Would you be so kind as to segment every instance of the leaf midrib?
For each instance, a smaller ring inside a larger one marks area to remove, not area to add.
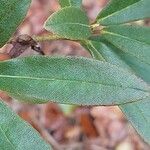
[[[56,24],[48,23],[48,25],[52,26],[56,26],[54,27],[61,25],[59,26],[68,25],[77,25],[85,27],[90,28],[90,26],[86,24],[78,23],[62,23]]]
[[[76,80],[78,79],[74,80],[70,79],[65,79],[51,78],[52,79],[48,78],[33,77],[20,76],[16,76],[4,75],[0,75],[0,78],[10,78],[21,79],[25,79],[38,80],[53,81],[63,81],[61,82],[65,81],[72,82],[76,82],[90,84],[97,84],[106,86],[110,86],[111,88],[111,86],[115,87],[126,88],[133,89],[135,90],[144,92],[149,93],[149,90],[146,90],[138,88],[127,86],[117,85],[119,86],[112,84],[108,84],[100,82],[90,81]]]
[[[150,46],[148,43],[142,41],[136,40],[138,39],[133,39],[129,37],[125,36],[122,35],[117,33],[111,32],[105,30],[104,29],[103,34],[108,34],[120,37],[130,40],[133,40],[137,42],[142,44],[149,45]],[[114,45],[122,51],[128,53],[126,51],[125,51],[121,49],[115,44],[112,45]],[[140,59],[140,61],[147,64],[148,65],[150,65],[149,63],[145,62],[145,61]],[[134,55],[132,54],[134,53],[130,53],[130,52],[129,50],[128,52],[129,53],[131,54],[135,57],[139,59],[140,58]],[[108,41],[112,43],[110,40]]]
[[[104,61],[105,60],[101,54],[100,56],[100,54],[93,44],[92,43],[91,41],[88,41],[89,44],[95,51],[99,56],[100,58],[101,56],[101,62],[103,60]],[[93,56],[95,57],[94,54]]]
[[[15,147],[9,139],[5,132],[3,130],[1,126],[0,125],[0,129],[3,134],[7,140],[9,142],[7,143],[11,143],[10,144],[14,150],[16,150],[16,148]]]
[[[116,14],[121,12],[125,10],[126,9],[127,9],[132,6],[137,4],[138,3],[142,1],[142,0],[139,1],[134,3],[133,4],[126,7],[120,10],[110,14],[110,15],[104,17],[98,20],[101,21],[102,21],[114,15],[116,15]]]

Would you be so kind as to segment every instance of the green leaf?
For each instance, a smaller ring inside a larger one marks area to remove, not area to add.
[[[106,61],[118,66],[125,68],[131,71],[144,80],[149,83],[150,83],[150,75],[149,77],[150,71],[150,65],[148,65],[140,61],[134,57],[127,54],[122,51],[114,46],[103,39],[103,37],[97,36],[99,37],[94,37],[89,40],[89,41],[102,56],[105,60]],[[149,98],[142,99],[142,101],[135,102],[122,105],[119,105],[119,106],[124,113],[128,119],[132,124],[134,127],[144,139],[146,142],[150,143],[150,118],[150,113],[149,109],[150,105],[150,98],[148,97]],[[137,36],[131,32],[131,36],[135,36],[135,38],[139,38],[144,41],[148,40],[147,41],[147,44],[149,39],[143,39],[145,38],[143,33],[145,33],[138,30],[137,30],[136,34],[138,33],[142,36]],[[98,54],[96,54],[95,59],[97,55]]]
[[[0,3],[1,3],[0,6],[0,47],[1,47],[8,41],[11,36],[16,30],[16,29],[22,21],[25,16],[30,4],[31,0],[20,0],[22,1],[14,0],[10,0],[12,1],[6,0],[1,0]]]
[[[150,97],[148,98],[141,100],[143,101],[131,103],[123,105],[120,106],[121,109],[128,119],[132,124],[133,126],[144,139],[144,140],[150,144]]]
[[[62,9],[57,12],[53,13],[47,20],[45,24],[45,29],[54,33],[60,36],[61,37],[74,40],[78,40],[87,39],[91,34],[90,28],[87,16],[86,16],[85,12],[83,12],[80,8],[74,7],[67,7]]]
[[[150,28],[143,27],[127,26],[121,25],[119,26],[113,26],[106,28],[104,28],[103,32],[102,30],[102,34],[103,38],[104,38],[116,47],[120,49],[122,51],[130,55],[135,57],[142,62],[146,63],[146,64],[150,65],[150,43],[149,39],[145,40],[148,36],[147,33],[148,35],[150,32]],[[147,36],[145,37],[144,37],[145,35]],[[149,38],[150,36],[149,34]]]
[[[92,57],[98,60],[104,61],[104,59],[102,55],[101,54],[100,52],[99,54],[99,49],[97,49],[97,45],[99,48],[99,44],[93,41],[87,40],[86,41],[82,41],[80,42],[83,47],[87,50],[88,50]]]
[[[150,55],[149,50],[145,51],[142,50],[140,45],[141,52],[143,52],[142,57],[140,56],[142,55],[137,55],[137,50],[134,45],[130,48],[130,46],[128,49],[128,44],[133,40],[135,40],[135,42],[139,42],[142,44],[146,44],[150,49],[150,28],[146,27],[134,26],[126,26],[120,25],[122,26],[112,26],[105,29],[109,32],[113,32],[120,35],[122,40],[123,40],[122,37],[125,38],[129,38],[128,43],[124,43],[123,45],[121,39],[118,44],[112,37],[111,39],[113,40],[107,41],[107,36],[104,35],[100,36],[93,37],[88,40],[88,44],[90,42],[100,54],[105,60],[106,61],[111,63],[112,64],[119,66],[123,68],[126,68],[130,70],[140,77],[145,81],[149,83],[150,83],[150,75],[149,77],[150,71],[150,64],[149,66],[150,59]],[[138,56],[138,58],[140,57],[142,59],[137,59]],[[148,63],[145,62],[146,59]],[[145,55],[146,57],[146,58],[144,57]]]
[[[150,73],[150,65],[149,65],[138,60],[134,57],[132,57],[128,55],[124,55],[122,58],[126,63],[127,64],[130,66],[135,73],[135,74],[139,76],[145,81],[150,83],[150,75],[149,77]]]
[[[42,150],[50,150],[51,148],[40,136],[37,132],[36,130],[35,130],[18,116],[8,108],[0,99],[0,146],[1,150]]]
[[[69,7],[70,6],[81,7],[82,3],[82,0],[59,0],[59,2],[62,8],[63,7]]]
[[[53,100],[54,102],[63,103],[83,105],[109,105],[120,104],[139,100],[150,95],[150,87],[130,72],[117,67],[105,62],[102,62],[90,59],[83,58],[61,57],[41,57],[37,56],[35,57],[20,58],[16,59],[2,62],[0,62],[0,89],[5,91],[14,97],[18,99],[24,100],[28,102],[37,103],[43,103],[49,100]]]
[[[129,69],[130,67],[120,58],[119,53],[121,53],[118,49],[104,40],[103,37],[99,36],[94,36],[96,37],[91,37],[90,39],[85,42],[82,43],[82,46],[87,49],[90,53],[92,57],[98,60],[109,62],[112,64],[119,66],[122,66],[120,67],[124,68],[124,66]]]
[[[112,25],[125,23],[134,21],[143,19],[148,18],[150,17],[150,1],[148,0],[111,0],[109,4],[101,11],[97,18],[97,22],[101,24],[102,25]]]

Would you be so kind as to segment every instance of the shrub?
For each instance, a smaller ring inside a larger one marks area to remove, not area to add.
[[[54,32],[52,35],[41,37],[36,36],[23,45],[30,46],[36,50],[36,42],[47,40],[65,39],[75,41],[81,44],[91,55],[93,59],[77,57],[55,57],[33,56],[21,58],[17,58],[0,62],[0,90],[6,91],[9,95],[19,100],[32,103],[46,103],[50,99],[54,102],[70,104],[85,105],[118,105],[123,112],[134,127],[147,143],[150,143],[150,69],[150,28],[135,25],[131,25],[131,22],[144,19],[150,17],[150,0],[111,0],[107,6],[100,12],[95,21],[90,25],[86,14],[81,8],[82,0],[59,0],[61,9],[51,15],[45,23],[44,28],[48,31]],[[0,102],[0,148],[6,150],[13,149],[22,150],[33,149],[46,150],[51,149],[49,145],[44,142],[38,134],[15,114],[2,102]],[[2,0],[0,7],[0,46],[2,46],[7,42],[14,31],[24,18],[30,4],[31,0],[21,0],[23,1],[14,0],[8,1]],[[14,50],[10,57],[16,57],[20,51],[16,54]],[[94,29],[98,30],[98,34],[94,34]]]

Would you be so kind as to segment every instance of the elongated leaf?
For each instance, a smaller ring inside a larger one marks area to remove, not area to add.
[[[97,18],[97,22],[101,24],[102,25],[112,25],[125,23],[133,21],[140,20],[145,18],[149,18],[150,16],[150,1],[148,0],[111,0],[107,7],[103,9],[100,13]]]
[[[0,47],[4,45],[9,39],[12,34],[16,31],[16,29],[22,21],[25,16],[31,1],[32,0],[20,0],[22,1],[14,0],[1,0],[0,3]]]
[[[103,58],[106,61],[112,64],[119,66],[123,68],[126,68],[130,70],[138,76],[139,76],[144,80],[147,82],[150,82],[150,75],[149,77],[150,71],[150,65],[143,62],[142,62],[135,57],[130,55],[127,53],[126,53],[120,49],[119,49],[106,41],[103,37],[97,36],[92,38],[87,42],[85,43],[89,46],[86,46],[86,48],[90,47],[91,43],[93,48],[94,47],[95,48],[97,53],[101,53],[100,54]],[[102,59],[98,59],[97,54],[93,53],[91,53],[92,56],[95,55],[96,56],[92,58],[95,58],[99,60],[103,60]],[[141,32],[141,36],[142,38],[142,34]],[[90,41],[90,45],[88,44]]]
[[[107,40],[118,48],[122,51],[132,56],[136,57],[136,59],[138,59],[142,62],[146,63],[146,64],[150,65],[150,45],[147,39],[146,41],[144,35],[149,34],[150,32],[150,28],[140,27],[140,28],[128,26],[124,26],[120,25],[122,26],[114,26],[103,29],[105,30],[102,32],[102,36]],[[139,32],[141,32],[141,34],[139,37]],[[147,35],[146,37],[148,37]]]
[[[112,63],[110,64],[114,64],[123,68],[126,68],[132,71],[137,75],[139,76],[144,80],[149,83],[150,83],[150,75],[149,77],[150,71],[150,65],[145,63],[133,56],[127,53],[116,47],[107,41],[102,37],[98,36],[99,37],[94,37],[90,39],[90,41],[97,50],[97,52],[99,52],[105,60],[106,61]],[[139,38],[142,38],[142,33],[141,31],[141,36]],[[145,40],[147,40],[146,42],[148,43],[148,39]],[[137,37],[138,38],[138,34]]]
[[[69,58],[61,57],[31,57],[27,58],[20,58],[10,61],[0,62],[0,89],[6,91],[11,95],[19,99],[29,101],[27,102],[42,103],[46,102],[52,99],[53,101],[61,103],[89,105],[96,105],[100,104],[107,105],[120,104],[139,100],[150,95],[149,90],[150,90],[149,86],[130,72],[124,70],[112,65],[108,63],[98,61],[90,59],[81,58],[77,58],[67,57]]]
[[[89,40],[93,45],[106,61],[121,67],[123,68],[127,68],[131,70],[137,75],[147,82],[150,83],[150,75],[149,77],[150,71],[150,64],[149,66],[150,59],[150,55],[148,49],[146,52],[141,49],[141,51],[144,53],[141,55],[145,56],[146,54],[146,58],[144,57],[143,56],[142,60],[146,60],[147,57],[147,63],[144,62],[146,61],[141,61],[141,59],[137,59],[137,57],[142,57],[138,55],[134,55],[137,53],[137,49],[135,49],[134,45],[133,45],[130,50],[127,46],[129,42],[130,44],[130,38],[131,40],[133,39],[137,41],[135,42],[140,42],[149,46],[150,46],[150,28],[146,27],[132,26],[125,26],[121,25],[123,26],[112,26],[109,28],[107,28],[105,29],[109,31],[107,32],[115,32],[115,34],[119,34],[122,36],[120,37],[125,37],[129,38],[128,43],[122,44],[122,40],[120,43],[115,42],[115,43],[113,46],[113,39],[111,43],[109,43],[105,37],[105,35],[101,37],[100,36],[96,37],[94,37]],[[127,49],[127,51],[124,50],[124,47],[128,48]],[[122,46],[117,46],[120,44]],[[117,47],[114,46],[115,44]],[[129,53],[126,52],[129,51]]]
[[[127,54],[122,51],[109,43],[106,41],[101,37],[94,37],[89,40],[89,41],[97,51],[98,52],[100,53],[105,60],[106,61],[118,66],[123,67],[121,68],[126,68],[142,78],[144,80],[149,83],[150,83],[150,75],[149,77],[150,71],[150,66],[140,61],[134,57]],[[132,124],[134,127],[143,138],[146,142],[150,143],[150,114],[149,108],[150,106],[150,99],[149,97],[140,101],[128,104],[120,105],[119,106],[124,113],[128,119]],[[142,38],[143,40],[144,42],[144,36],[142,37],[143,33],[142,31],[141,34],[140,38]],[[98,59],[97,54],[93,57]],[[148,43],[148,39],[145,39],[147,42]],[[134,36],[132,33],[131,33],[131,36]],[[138,36],[136,36],[134,37],[138,38]],[[92,53],[93,55],[96,53]],[[138,30],[139,32],[141,31],[139,30]],[[88,42],[85,43],[88,44]],[[88,47],[87,45],[86,49]]]
[[[131,26],[118,26],[111,29],[115,32],[127,37],[127,36],[132,39],[135,39],[138,43],[138,41],[142,43],[142,44],[144,43],[148,46],[147,51],[142,50],[142,46],[139,47],[139,49],[141,49],[141,53],[142,51],[144,55],[142,56],[146,55],[146,58],[144,57],[143,56],[142,61],[136,57],[138,57],[140,56],[134,57],[134,52],[135,54],[137,53],[137,49],[133,45],[130,50],[129,48],[126,46],[129,44],[127,44],[121,47],[119,46],[118,45],[119,50],[117,52],[120,56],[122,60],[126,62],[134,71],[134,72],[144,80],[148,82],[150,82],[149,73],[150,75],[150,64],[149,66],[150,59],[150,55],[149,51],[150,45],[150,28],[145,27]],[[122,47],[124,48],[124,46],[132,53],[130,56],[130,53],[125,53],[122,51]],[[148,63],[146,63],[143,59],[146,60],[147,60]],[[116,47],[113,49],[117,49]],[[130,43],[129,40],[128,42]],[[116,29],[117,28],[119,29]]]
[[[109,44],[109,43],[106,44],[103,39],[103,38],[99,36],[94,36],[96,37],[93,37],[85,42],[83,42],[82,46],[84,46],[90,53],[92,57],[98,60],[109,62],[112,64],[123,67],[124,69],[124,66],[129,69],[130,67],[122,60],[118,54],[122,52],[115,48],[114,46]],[[123,65],[120,65],[121,64]]]
[[[0,149],[3,150],[41,150],[50,150],[51,148],[40,136],[35,130],[18,116],[13,112],[0,100]]]
[[[82,3],[82,0],[59,0],[59,2],[62,8],[63,7],[67,7],[71,6],[80,7]]]
[[[85,39],[89,37],[91,34],[91,33],[87,16],[86,15],[80,8],[74,7],[66,7],[51,15],[47,20],[45,24],[45,29],[54,33],[62,37],[69,39],[77,40],[81,39]]]
[[[149,65],[138,60],[134,57],[132,57],[128,55],[124,55],[122,58],[126,63],[127,64],[130,66],[135,73],[136,74],[139,76],[145,81],[149,83],[150,83],[150,75],[149,77],[150,73],[150,65]]]
[[[145,98],[147,99],[143,99],[143,101],[131,103],[123,105],[120,106],[121,109],[128,119],[132,124],[133,126],[144,139],[144,140],[150,144],[150,98]]]
[[[100,60],[104,61],[104,59],[100,52],[99,53],[99,48],[96,47],[98,46],[99,47],[100,44],[96,42],[88,40],[89,41],[81,41],[81,45],[87,50],[88,50],[92,57],[98,60]]]

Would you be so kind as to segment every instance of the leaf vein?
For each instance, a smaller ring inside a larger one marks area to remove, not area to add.
[[[138,3],[142,1],[143,0],[136,2],[131,5],[128,6],[122,9],[111,14],[107,16],[100,19],[98,20],[103,21],[105,19],[106,19],[112,16],[117,14],[118,13],[119,13],[127,9],[132,6],[137,4]]]

